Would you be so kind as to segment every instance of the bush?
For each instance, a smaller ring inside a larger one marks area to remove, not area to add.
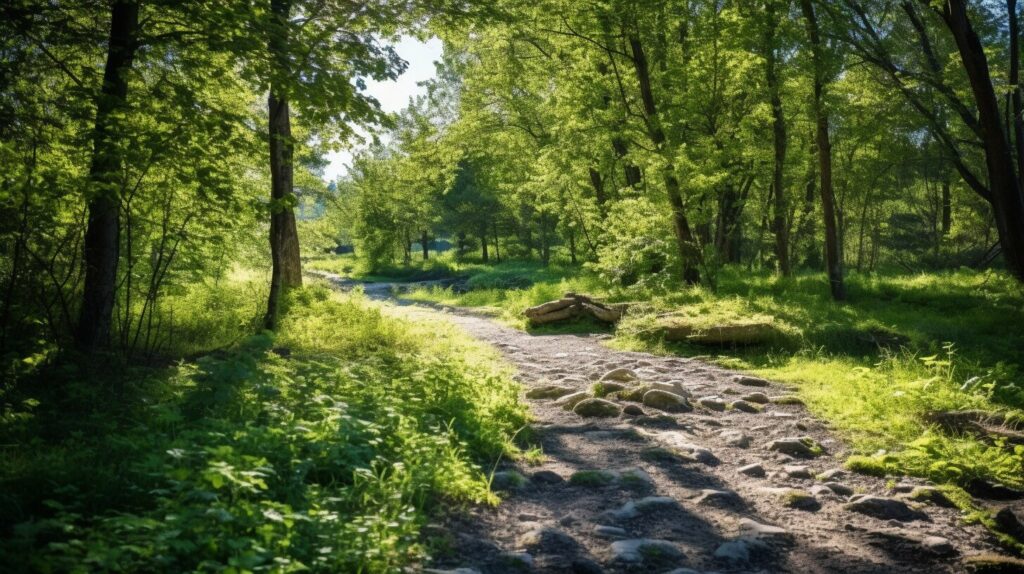
[[[95,378],[82,380],[83,373],[68,371],[62,392],[13,403],[13,393],[3,397],[6,406],[0,428],[3,444],[12,445],[0,466],[0,516],[4,516],[0,560],[9,567],[48,571],[100,570],[137,571],[392,571],[423,558],[419,529],[441,501],[494,502],[484,470],[498,457],[515,451],[510,438],[526,422],[514,382],[496,366],[492,352],[444,328],[407,323],[384,315],[357,296],[343,296],[312,286],[291,295],[279,335],[251,336],[235,346],[168,369],[134,369],[127,378],[128,396]]]

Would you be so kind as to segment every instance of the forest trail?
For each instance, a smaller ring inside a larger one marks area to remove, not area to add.
[[[495,476],[495,490],[501,490],[503,501],[497,508],[479,507],[451,513],[443,524],[430,525],[431,533],[448,539],[447,551],[435,551],[434,571],[461,574],[515,572],[795,572],[804,573],[963,572],[968,556],[997,551],[993,538],[979,525],[965,525],[958,510],[945,506],[924,481],[908,479],[896,484],[841,469],[848,449],[801,405],[774,401],[791,390],[694,360],[614,350],[600,344],[608,335],[537,335],[519,331],[469,311],[384,301],[385,311],[420,321],[451,321],[479,340],[493,344],[516,369],[534,420],[533,429],[545,456],[541,464],[503,462]],[[669,413],[636,402],[614,401],[617,406],[643,410],[645,414],[584,418],[560,406],[559,399],[529,397],[589,390],[595,381],[615,369],[627,369],[638,377],[625,386],[658,385],[691,396],[693,411]],[[810,437],[824,453],[802,453],[796,438]],[[386,299],[390,290],[379,284],[366,290],[376,300]],[[751,413],[738,408],[720,409],[743,396]],[[920,500],[933,496],[933,503],[912,502],[911,495]],[[340,279],[340,288],[350,288],[354,283]]]

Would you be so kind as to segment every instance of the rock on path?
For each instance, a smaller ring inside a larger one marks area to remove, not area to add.
[[[957,510],[889,491],[884,480],[840,471],[847,448],[795,400],[775,400],[789,395],[785,387],[689,359],[612,350],[600,344],[608,335],[531,335],[467,311],[385,303],[385,311],[424,321],[447,320],[495,347],[516,367],[534,418],[534,431],[545,456],[540,466],[505,461],[498,470],[504,487],[502,504],[454,513],[429,530],[448,548],[425,566],[439,571],[493,573],[516,572],[671,572],[930,573],[961,572],[971,556],[1000,553],[982,527],[964,525]],[[592,385],[603,378],[626,387],[594,401]],[[636,389],[662,391],[684,399],[646,400]],[[718,396],[733,401],[722,410]],[[573,408],[585,403],[585,413],[575,414]],[[917,551],[906,551],[910,539]]]

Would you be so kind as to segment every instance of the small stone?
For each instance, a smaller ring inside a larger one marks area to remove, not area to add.
[[[798,422],[794,425],[796,429],[803,431],[808,431],[809,427],[806,423],[802,422]]]
[[[1004,507],[997,512],[994,518],[996,525],[1000,531],[1013,537],[1019,541],[1024,542],[1024,525],[1013,510],[1009,507]]]
[[[591,418],[597,417],[602,418],[618,416],[621,410],[618,405],[608,400],[596,398],[590,398],[581,401],[571,410],[580,417]]]
[[[543,385],[545,386],[536,387],[529,389],[525,394],[526,398],[533,399],[556,399],[574,393],[575,389],[571,387],[556,385]]]
[[[753,414],[760,413],[762,409],[755,404],[742,400],[738,400],[729,404],[730,409]]]
[[[686,399],[692,398],[692,392],[686,387],[682,381],[669,381],[667,382],[651,382],[648,389],[652,389],[661,390],[688,398]]]
[[[607,511],[601,515],[616,521],[633,519],[643,513],[648,513],[666,509],[673,509],[678,508],[678,503],[674,498],[663,496],[649,496],[636,501],[629,501],[622,505],[619,509]]]
[[[619,527],[603,525],[596,525],[593,530],[595,535],[604,538],[612,538],[617,539],[627,537],[627,531]]]
[[[742,498],[736,493],[731,491],[710,489],[703,489],[699,495],[694,499],[694,503],[698,505],[707,505],[721,507],[730,507],[742,504]]]
[[[921,546],[932,553],[941,556],[948,556],[956,553],[956,550],[950,541],[945,538],[937,536],[926,536],[921,542]]]
[[[752,403],[762,404],[766,404],[771,401],[766,394],[762,392],[754,392],[745,395],[740,398],[745,401]]]
[[[804,401],[798,397],[794,395],[782,395],[771,398],[771,402],[775,404],[782,405],[803,405]]]
[[[913,491],[917,486],[913,483],[905,482],[901,482],[896,484],[892,488],[892,490],[897,493],[908,493]]]
[[[745,475],[753,477],[764,477],[766,473],[764,468],[761,464],[757,463],[753,463],[740,468],[739,472]]]
[[[747,375],[736,375],[731,378],[733,383],[746,386],[761,387],[765,387],[769,385],[768,381],[764,379]]]
[[[784,473],[791,478],[802,479],[809,479],[812,477],[812,473],[809,467],[801,465],[787,465],[782,468]]]
[[[829,481],[840,478],[846,476],[846,472],[842,469],[838,468],[832,468],[821,473],[817,475],[816,479],[823,481]]]
[[[810,437],[789,437],[776,440],[769,444],[768,449],[780,452],[788,455],[809,458],[821,455],[822,448]]]
[[[854,493],[853,489],[847,486],[837,482],[831,481],[830,482],[826,482],[822,485],[827,488],[836,494],[842,496],[849,496]]]
[[[646,392],[643,397],[643,405],[669,412],[691,412],[693,408],[685,397],[670,392],[657,389],[653,389]]]
[[[751,443],[751,438],[740,431],[736,430],[727,430],[722,432],[720,436],[724,439],[727,445],[738,448],[748,448]]]
[[[726,404],[723,400],[716,396],[710,396],[697,399],[697,403],[701,406],[707,409],[720,412],[726,410]]]
[[[694,459],[676,450],[662,447],[648,447],[640,452],[640,457],[644,460],[655,462],[694,462]]]
[[[611,549],[613,562],[631,564],[657,564],[681,559],[685,556],[673,543],[664,540],[648,539],[633,539],[613,542]]]
[[[871,495],[854,496],[844,507],[849,510],[875,517],[884,520],[896,520],[902,522],[927,519],[927,515],[910,507],[904,502],[897,499]]]
[[[513,469],[508,471],[499,471],[494,473],[491,482],[491,486],[493,490],[509,490],[519,488],[526,485],[528,481],[524,475]]]
[[[820,508],[820,504],[816,498],[810,493],[804,490],[793,488],[766,488],[758,489],[767,494],[773,495],[784,505],[791,508],[802,510],[808,510],[812,511]]]
[[[623,407],[622,412],[624,415],[635,416],[642,416],[646,414],[644,410],[640,406],[633,404],[629,404]]]
[[[739,532],[741,536],[750,538],[763,539],[788,540],[792,538],[791,534],[783,528],[776,526],[764,524],[760,523],[748,518],[744,518],[739,520]]]
[[[589,398],[590,397],[589,392],[581,391],[566,395],[561,397],[554,402],[555,405],[560,406],[567,410],[571,410],[580,402]]]
[[[575,548],[578,544],[574,538],[561,530],[549,527],[542,527],[530,531],[525,534],[519,539],[518,546],[532,550],[536,550],[540,549],[546,552],[550,552],[554,550],[569,549]]]
[[[600,377],[599,381],[610,381],[629,382],[639,380],[639,376],[632,370],[627,368],[617,368],[609,371]]]
[[[534,482],[545,484],[557,484],[563,482],[564,480],[560,475],[550,470],[540,470],[532,474],[531,479]]]

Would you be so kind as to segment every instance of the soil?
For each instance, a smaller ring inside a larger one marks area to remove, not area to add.
[[[791,394],[792,389],[770,381],[763,387],[747,386],[734,379],[737,373],[692,359],[619,351],[603,345],[608,334],[529,334],[467,310],[385,302],[386,309],[414,320],[451,321],[475,338],[494,345],[515,368],[525,391],[552,384],[587,392],[598,378],[616,368],[628,368],[639,378],[626,386],[673,382],[695,407],[691,412],[669,413],[634,402],[612,399],[618,406],[638,406],[647,416],[582,417],[556,404],[557,398],[524,399],[530,406],[534,436],[545,454],[539,466],[507,461],[498,466],[495,484],[506,483],[498,507],[452,508],[442,523],[429,525],[427,533],[444,541],[433,550],[432,571],[469,573],[536,572],[779,572],[814,573],[964,572],[964,559],[977,554],[1001,552],[995,540],[982,526],[966,524],[959,509],[908,500],[907,490],[928,483],[914,479],[892,480],[855,474],[841,468],[850,451],[825,422],[813,418],[802,405],[768,402],[757,412],[699,407],[698,398],[717,395],[726,404],[757,391],[774,398]],[[851,496],[874,495],[905,503],[913,520],[871,516],[848,507]],[[772,440],[809,436],[824,453],[800,459],[768,448]],[[670,546],[639,542],[640,552],[630,554],[621,540],[665,540]],[[575,472],[609,470],[610,484],[593,484],[594,472],[570,479]],[[752,533],[749,521],[782,528],[783,533]],[[633,513],[615,511],[647,497],[669,497],[640,504]],[[763,467],[764,476],[747,475],[739,470],[756,462]],[[378,285],[366,291],[376,298],[386,298],[388,290]],[[836,475],[826,480],[818,475],[831,470]],[[831,482],[841,494],[822,486]]]

